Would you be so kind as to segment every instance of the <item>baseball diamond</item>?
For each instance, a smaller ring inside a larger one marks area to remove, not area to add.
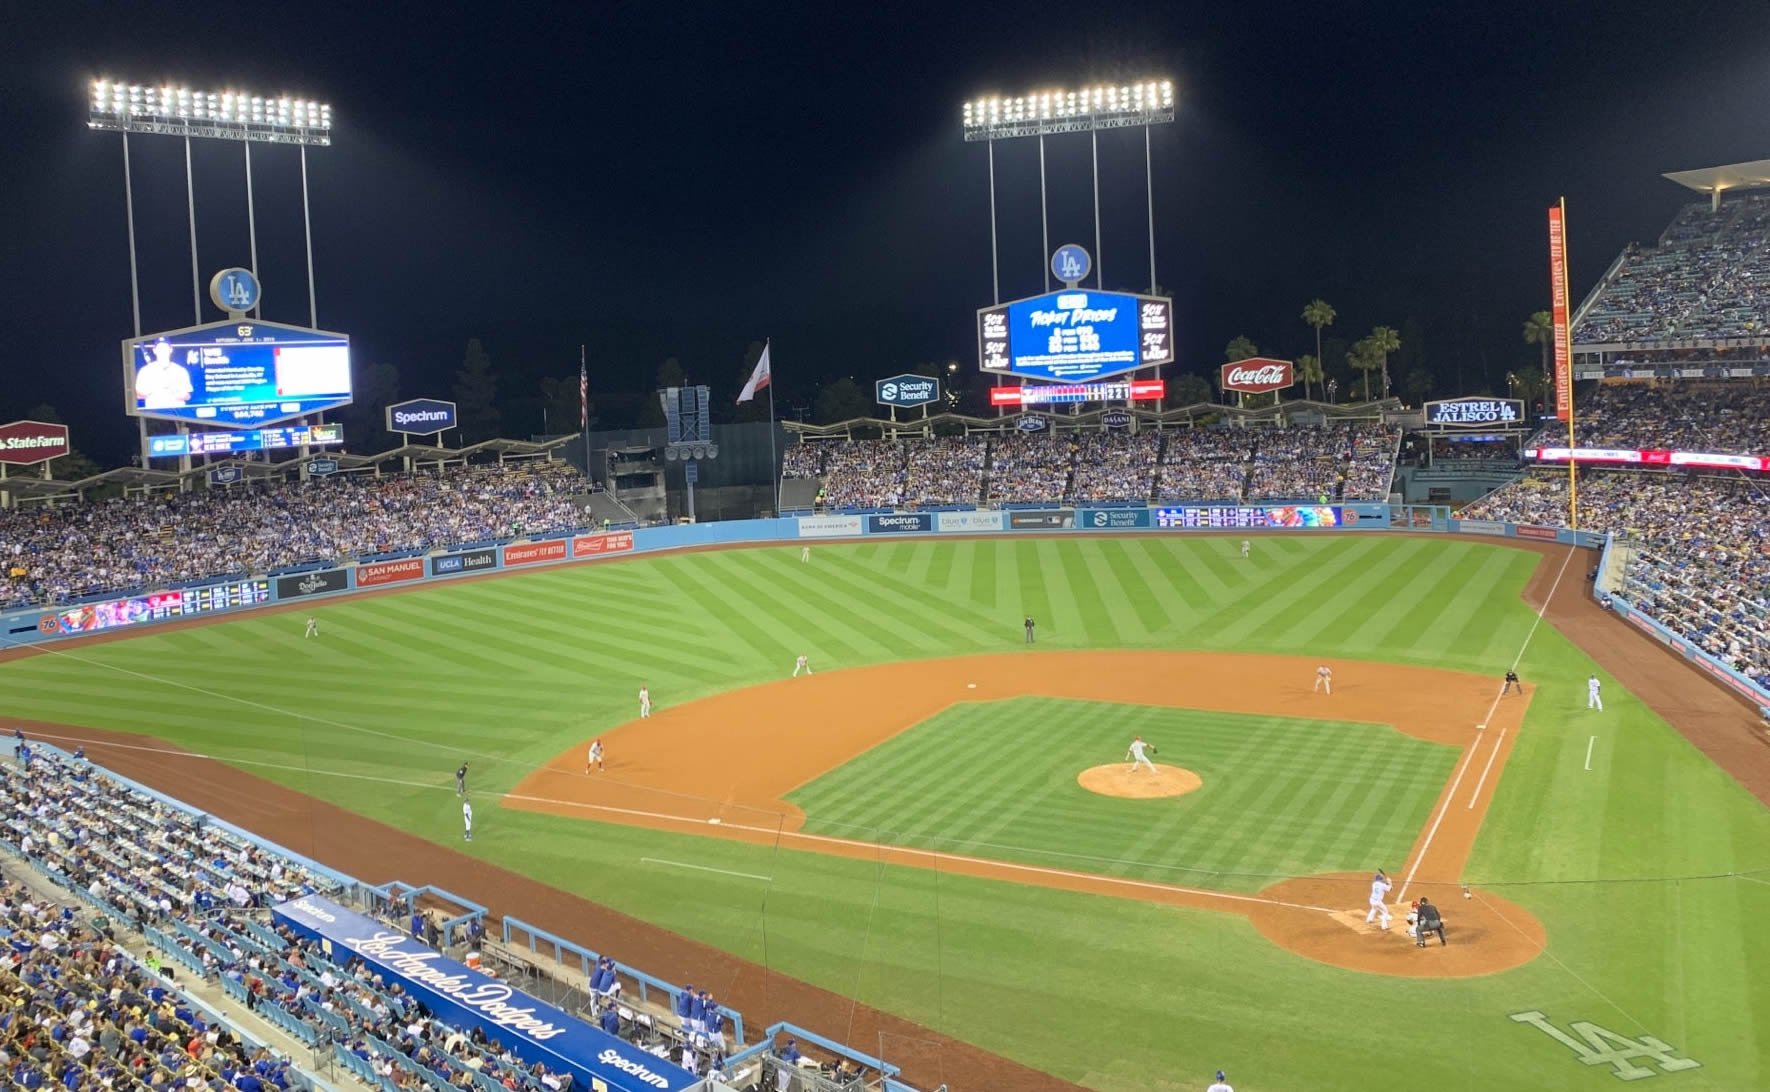
[[[1399,1083],[1467,1087],[1473,1050],[1485,1087],[1603,1088],[1614,1077],[1566,1047],[1565,1023],[1661,1043],[1686,1088],[1750,1088],[1769,1067],[1752,1013],[1770,953],[1754,923],[1770,913],[1770,782],[1730,735],[1749,710],[1590,600],[1587,551],[1541,542],[1392,534],[1258,534],[1251,562],[1234,556],[1243,532],[1221,535],[927,538],[825,543],[807,566],[797,544],[682,552],[397,588],[5,654],[5,691],[25,730],[368,882],[431,882],[675,981],[706,983],[750,1021],[788,1020],[842,1042],[873,1043],[924,1088],[1162,1088],[1175,1067],[1258,1073],[1238,1086],[1359,1090],[1371,1056]],[[1095,767],[1117,767],[1133,735],[1150,742],[1154,763],[1193,775],[1193,791],[1140,798],[1100,795],[1077,781]],[[1443,908],[1447,942],[1418,949],[1403,931],[1408,904],[1424,895]],[[1393,878],[1391,929],[1364,924],[1366,887],[1376,867]],[[455,771],[470,762],[474,839],[463,841]],[[1586,678],[1607,680],[1605,712],[1586,711]],[[590,741],[603,741],[606,769],[584,773]],[[1409,1033],[1365,1015],[1407,1009]],[[633,696],[643,683],[655,704],[641,720]],[[1313,687],[1320,666],[1332,667],[1332,694]],[[801,654],[817,674],[783,677]],[[1524,693],[1500,694],[1512,666]],[[1704,990],[1679,988],[1700,965]]]

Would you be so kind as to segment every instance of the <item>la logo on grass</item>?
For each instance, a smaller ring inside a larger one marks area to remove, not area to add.
[[[1629,1037],[1587,1021],[1575,1021],[1570,1024],[1571,1034],[1555,1026],[1544,1013],[1532,1010],[1508,1015],[1514,1022],[1530,1024],[1573,1051],[1580,1062],[1588,1066],[1607,1065],[1613,1067],[1613,1076],[1625,1081],[1632,1081],[1668,1073],[1700,1068],[1701,1063],[1693,1059],[1676,1057],[1670,1045],[1653,1036]],[[1636,1064],[1640,1061],[1652,1062],[1658,1069]]]

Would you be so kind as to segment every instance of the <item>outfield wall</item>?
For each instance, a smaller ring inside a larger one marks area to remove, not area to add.
[[[292,606],[358,592],[436,583],[473,575],[693,548],[788,542],[808,546],[818,541],[951,535],[1174,534],[1209,532],[1222,534],[1396,531],[1463,534],[1595,548],[1607,546],[1606,535],[1540,525],[1454,519],[1445,506],[1350,503],[1339,505],[1203,505],[1064,507],[1016,507],[1002,510],[876,511],[678,525],[495,541],[263,577],[235,579],[54,609],[33,608],[0,614],[0,641],[9,646],[36,644],[278,605]],[[1770,705],[1770,693],[1713,658],[1618,596],[1612,600],[1617,613],[1757,705]]]

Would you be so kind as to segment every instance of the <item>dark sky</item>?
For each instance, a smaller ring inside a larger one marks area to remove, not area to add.
[[[666,355],[729,398],[748,341],[772,336],[783,403],[805,402],[831,376],[878,377],[925,360],[956,359],[975,372],[974,309],[991,301],[985,149],[960,140],[959,103],[976,95],[1167,74],[1179,87],[1178,121],[1153,133],[1158,280],[1176,295],[1181,370],[1205,372],[1237,333],[1284,357],[1313,348],[1297,311],[1316,294],[1337,305],[1346,337],[1410,320],[1442,394],[1535,358],[1517,329],[1547,298],[1543,208],[1568,196],[1576,300],[1626,241],[1654,237],[1685,195],[1659,172],[1770,156],[1770,5],[1762,3],[1237,4],[569,4],[179,5],[43,5],[6,17],[7,63],[0,70],[0,370],[0,421],[49,400],[73,423],[75,443],[112,462],[127,456],[134,430],[121,412],[118,341],[131,332],[120,137],[85,130],[86,85],[93,76],[312,95],[335,106],[335,146],[310,153],[319,326],[353,334],[358,361],[397,364],[404,396],[447,396],[466,338],[481,336],[512,393],[532,394],[538,377],[574,372],[579,342],[587,342],[598,391],[642,390]],[[193,322],[180,141],[133,139],[144,328],[170,329]],[[254,161],[266,319],[306,321],[298,174],[293,151],[259,146]],[[1106,287],[1147,288],[1140,137],[1101,137]],[[1003,298],[1043,290],[1035,141],[997,145]],[[248,262],[240,145],[199,142],[195,157],[201,273]],[[1051,241],[1093,242],[1086,136],[1049,142]]]

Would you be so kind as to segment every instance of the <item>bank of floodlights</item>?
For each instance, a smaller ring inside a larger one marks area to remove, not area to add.
[[[329,104],[285,96],[268,98],[239,91],[194,91],[185,87],[135,85],[96,79],[91,86],[88,128],[105,131],[197,137],[306,146],[330,146],[332,116]]]
[[[1143,126],[1174,121],[1175,114],[1174,87],[1169,80],[1151,80],[1129,84],[1096,86],[1079,90],[1048,90],[1015,97],[986,97],[963,104],[963,137],[968,142]]]

